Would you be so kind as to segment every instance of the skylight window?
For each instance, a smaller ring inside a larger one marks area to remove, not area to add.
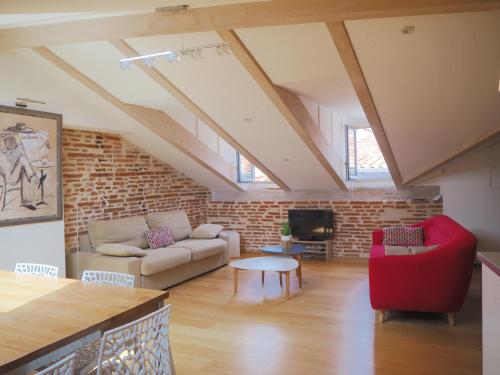
[[[243,156],[239,153],[237,153],[237,162],[238,178],[238,182],[243,183],[250,183],[269,182],[271,181],[266,175],[251,163]]]
[[[370,127],[356,127],[346,126],[346,140],[347,180],[354,180],[379,179],[390,179],[391,177],[381,151],[378,145],[372,130]]]

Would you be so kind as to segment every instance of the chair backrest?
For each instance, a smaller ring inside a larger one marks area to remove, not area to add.
[[[35,373],[37,375],[73,375],[75,370],[75,354],[71,354],[47,368]]]
[[[160,309],[135,321],[108,331],[103,334],[97,362],[97,375],[106,374],[144,374],[171,375],[171,360],[168,336],[169,332],[170,304]]]
[[[44,277],[57,278],[58,272],[58,267],[49,265],[29,263],[16,263],[14,273],[35,276],[40,276]]]
[[[103,271],[85,270],[82,276],[82,281],[97,284],[102,284],[106,285],[126,287],[133,288],[135,279],[134,275],[127,274],[123,273]]]

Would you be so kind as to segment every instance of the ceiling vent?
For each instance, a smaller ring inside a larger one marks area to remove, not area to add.
[[[186,11],[189,7],[189,5],[185,4],[181,5],[179,5],[160,7],[155,9],[156,12],[162,13],[166,13],[181,12]]]
[[[401,30],[401,32],[404,34],[410,34],[414,32],[415,30],[415,26],[413,25],[408,25],[404,26]]]

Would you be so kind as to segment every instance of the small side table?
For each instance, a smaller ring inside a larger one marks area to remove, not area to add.
[[[302,254],[308,249],[303,245],[297,244],[293,244],[289,250],[285,252],[285,251],[280,245],[266,246],[261,248],[261,252],[269,254],[287,256],[291,257],[297,261],[299,265],[296,271],[297,276],[299,280],[299,287],[302,288]],[[281,282],[281,274],[280,276],[280,284]]]
[[[229,230],[224,230],[219,233],[219,238],[224,239],[228,244],[228,248],[229,258],[240,257],[240,235],[238,232]]]

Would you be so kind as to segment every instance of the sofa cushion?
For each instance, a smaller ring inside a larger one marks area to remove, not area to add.
[[[146,218],[147,223],[151,229],[157,228],[168,227],[172,232],[174,236],[175,241],[179,241],[187,238],[192,230],[189,220],[185,211],[179,210],[177,211],[152,213],[147,215]]]
[[[145,233],[150,249],[155,249],[168,246],[175,242],[172,231],[167,227],[162,228],[157,228],[149,230]]]
[[[96,248],[96,252],[103,254],[103,255],[123,257],[142,257],[146,255],[145,251],[143,249],[133,246],[117,243],[113,243],[109,244],[105,244],[101,245]]]
[[[395,226],[383,228],[383,244],[393,246],[423,246],[423,228],[419,226],[415,227]]]
[[[394,255],[409,255],[411,254],[408,246],[398,246],[386,245],[385,248],[385,255],[391,256]]]
[[[146,250],[146,256],[141,259],[141,274],[145,276],[151,275],[189,263],[191,260],[191,253],[190,249],[178,247],[174,248],[169,247],[167,248],[150,249]]]
[[[174,243],[175,244],[168,247],[168,248],[179,247],[187,248],[191,250],[192,254],[192,260],[194,261],[209,257],[218,254],[227,250],[227,242],[221,239],[189,239]]]
[[[119,243],[127,245],[134,246],[144,249],[148,247],[148,245],[145,233],[149,228],[144,217],[142,216],[135,216],[126,218],[113,220],[93,221],[88,223],[88,231],[91,244],[93,249],[95,249],[102,244],[115,243]]]
[[[202,224],[196,228],[190,233],[189,238],[194,239],[212,239],[217,237],[220,232],[224,229],[223,226],[216,224]]]

